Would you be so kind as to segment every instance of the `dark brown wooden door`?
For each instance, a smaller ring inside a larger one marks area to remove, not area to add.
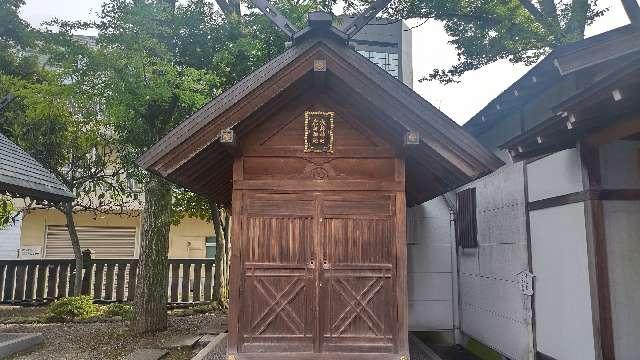
[[[322,201],[321,227],[322,262],[321,267],[320,316],[322,327],[321,352],[356,352],[389,353],[395,351],[394,328],[397,309],[393,292],[394,286],[395,238],[394,195],[359,194],[352,193],[324,197]]]
[[[397,303],[393,295],[395,250],[394,195],[368,193],[326,193],[277,194],[246,194],[242,229],[243,235],[243,260],[241,294],[242,302],[240,352],[332,352],[391,353],[396,350],[393,326],[396,322]]]
[[[313,261],[315,200],[310,196],[291,194],[247,194],[243,227],[243,262],[241,292],[242,305],[241,322],[241,352],[313,352],[314,337],[316,292],[315,260]]]

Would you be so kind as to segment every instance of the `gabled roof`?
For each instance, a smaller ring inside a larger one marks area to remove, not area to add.
[[[55,202],[64,201],[69,201],[74,198],[73,194],[54,176],[32,157],[5,136],[0,133],[0,194],[5,193],[12,195],[27,196],[34,199],[51,201]]]
[[[170,132],[137,160],[139,165],[176,183],[221,202],[230,202],[233,157],[218,141],[220,131],[229,128],[240,134],[261,117],[255,114],[283,105],[294,95],[309,90],[312,79],[314,58],[326,59],[328,85],[338,99],[348,98],[366,104],[371,111],[369,118],[376,118],[392,131],[400,135],[413,130],[420,134],[421,144],[406,150],[414,165],[407,165],[407,175],[416,186],[431,173],[435,174],[436,183],[429,192],[416,188],[406,190],[414,193],[412,204],[422,202],[485,174],[501,166],[502,162],[469,135],[462,128],[404,84],[350,48],[331,28],[321,29],[312,28],[296,39],[295,45],[251,74],[193,114]]]
[[[499,125],[501,121],[548,89],[557,84],[562,77],[575,72],[640,50],[640,28],[632,25],[627,25],[582,40],[560,46],[554,49],[538,63],[490,102],[463,125],[465,129],[476,136],[491,128]]]
[[[555,105],[553,109],[556,114],[544,120],[538,125],[500,145],[501,149],[509,150],[515,159],[525,159],[576,146],[576,142],[594,132],[607,128],[614,127],[621,123],[629,125],[637,124],[640,118],[640,54],[635,57],[616,66],[612,66],[609,71],[596,78],[591,84]]]

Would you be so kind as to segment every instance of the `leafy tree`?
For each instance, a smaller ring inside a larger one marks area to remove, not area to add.
[[[256,13],[226,15],[204,0],[192,0],[182,4],[167,0],[110,0],[104,4],[97,21],[91,23],[54,21],[63,37],[78,29],[90,27],[96,28],[100,33],[94,48],[76,52],[66,50],[55,57],[62,68],[69,69],[69,76],[95,104],[115,135],[113,145],[129,173],[135,172],[144,185],[143,227],[141,240],[140,271],[136,291],[135,317],[130,326],[134,332],[156,331],[166,327],[166,299],[168,235],[171,220],[172,186],[158,176],[140,173],[134,164],[134,160],[178,123],[215,96],[283,50],[286,38],[264,18]],[[219,239],[228,239],[228,212],[218,204],[207,204]],[[298,5],[285,1],[285,8],[298,9]],[[227,266],[220,266],[218,277],[222,277]],[[220,288],[220,302],[224,301],[224,288]],[[227,247],[221,244],[217,248],[225,251]],[[194,209],[185,208],[181,211],[188,213]]]
[[[67,186],[77,196],[73,202],[65,203],[43,202],[36,204],[32,201],[27,202],[26,211],[36,208],[54,208],[62,212],[65,216],[76,262],[76,269],[83,269],[81,250],[73,214],[79,211],[98,213],[109,213],[120,212],[125,214],[135,200],[129,196],[123,167],[119,166],[110,144],[112,137],[105,132],[101,122],[85,113],[81,115],[74,106],[84,95],[78,92],[73,83],[69,83],[59,74],[54,71],[42,70],[35,76],[22,79],[0,75],[0,89],[11,92],[16,98],[0,115],[2,122],[0,130],[33,156]],[[74,289],[76,295],[80,294],[81,276],[76,276]]]
[[[605,13],[606,9],[599,9],[597,0],[480,0],[476,1],[456,0],[399,0],[393,2],[387,12],[392,16],[406,19],[413,18],[441,20],[447,33],[451,38],[450,42],[458,51],[458,62],[448,69],[436,69],[422,80],[438,80],[444,83],[454,82],[464,73],[502,59],[515,63],[533,64],[542,56],[558,45],[583,39],[586,26]],[[360,8],[365,0],[349,0],[346,7],[350,11]]]
[[[0,7],[0,94],[6,94],[13,100],[1,110],[0,130],[34,157],[65,184],[76,196],[75,202],[61,203],[27,201],[25,211],[36,208],[54,208],[62,212],[65,216],[76,261],[77,274],[74,288],[77,295],[81,292],[81,271],[83,267],[81,250],[73,216],[73,212],[88,211],[95,213],[125,211],[135,199],[128,196],[123,168],[119,167],[110,144],[112,139],[95,110],[84,105],[92,103],[80,86],[69,77],[69,70],[52,61],[56,56],[47,57],[48,51],[59,49],[58,44],[43,34],[29,27],[17,14],[23,0],[3,2]],[[65,49],[77,51],[83,47],[77,45]],[[65,40],[71,44],[68,37],[57,41]]]
[[[2,229],[9,225],[15,212],[15,209],[11,200],[12,199],[5,196],[0,196],[0,229]]]
[[[206,221],[212,222],[216,241],[215,265],[214,272],[214,279],[212,295],[212,302],[216,304],[221,308],[226,308],[228,304],[228,298],[229,294],[228,285],[229,281],[230,239],[230,210],[203,197],[186,190],[178,189],[174,192],[173,199],[173,224],[179,224],[182,219],[186,216]]]

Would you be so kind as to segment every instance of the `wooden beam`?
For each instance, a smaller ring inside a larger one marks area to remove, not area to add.
[[[405,134],[404,139],[404,146],[408,146],[419,145],[420,143],[420,136],[418,132],[413,131],[409,131]]]
[[[615,360],[613,335],[612,314],[610,294],[608,265],[604,219],[603,204],[602,200],[595,200],[591,199],[584,202],[584,212],[586,229],[587,257],[590,290],[592,309],[592,318],[594,333],[594,339],[597,359],[608,360]],[[584,190],[599,190],[601,186],[601,173],[598,147],[582,142],[577,145],[581,160],[583,177],[582,182]]]
[[[608,143],[615,140],[621,139],[640,132],[640,115],[634,115],[610,127],[606,128],[587,137],[586,142],[592,145],[599,145]]]

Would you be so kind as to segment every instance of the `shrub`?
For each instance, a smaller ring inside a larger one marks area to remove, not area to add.
[[[75,297],[68,297],[57,300],[48,307],[45,318],[50,321],[67,321],[80,319],[83,320],[95,317],[101,314],[100,308],[94,304],[91,296],[79,296]]]
[[[123,303],[112,303],[105,307],[103,314],[110,317],[118,316],[125,320],[131,320],[133,316],[133,308],[131,305]]]

